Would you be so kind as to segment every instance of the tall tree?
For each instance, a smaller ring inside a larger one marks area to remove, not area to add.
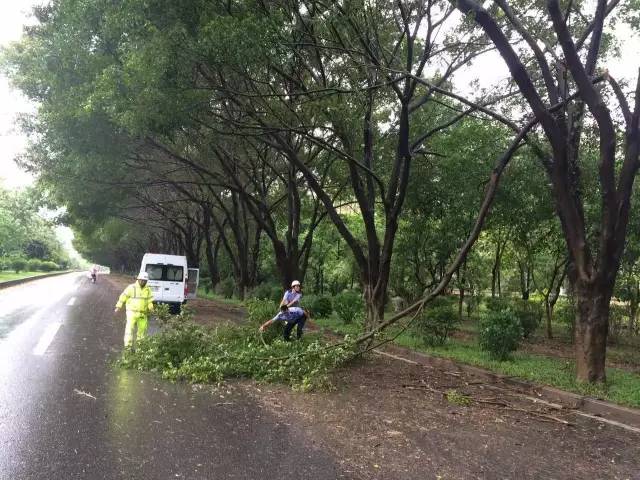
[[[578,380],[589,382],[602,382],[606,380],[605,363],[610,301],[626,239],[630,203],[640,150],[640,77],[635,92],[635,106],[631,109],[628,96],[609,74],[604,74],[618,103],[615,114],[601,89],[594,85],[597,64],[601,54],[605,21],[618,3],[598,0],[593,18],[587,21],[581,3],[571,3],[563,10],[558,0],[547,0],[546,9],[532,22],[527,19],[504,0],[496,1],[497,8],[489,11],[474,0],[457,0],[457,7],[476,21],[499,51],[532,114],[538,119],[551,149],[550,158],[544,162],[555,200],[555,205],[569,253],[569,277],[577,302],[575,349]],[[591,229],[586,223],[584,201],[580,183],[581,157],[584,153],[584,135],[593,132],[598,150],[598,170],[600,197],[600,218]],[[516,49],[508,36],[512,33],[522,39],[535,63],[536,70],[526,68],[524,53]],[[614,119],[616,114],[624,121],[622,145],[618,145],[618,133]],[[595,123],[595,129],[591,130],[586,122],[588,113]],[[552,107],[560,102],[565,106],[553,112]],[[590,241],[589,231],[595,231],[596,241]]]

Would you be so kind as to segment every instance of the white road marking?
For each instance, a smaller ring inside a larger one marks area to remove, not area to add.
[[[71,297],[69,301],[67,302],[67,306],[72,306],[74,305],[76,301],[76,297]]]
[[[59,328],[61,327],[62,323],[56,322],[57,323],[50,324],[45,331],[33,351],[34,355],[42,356],[46,351],[53,340]]]

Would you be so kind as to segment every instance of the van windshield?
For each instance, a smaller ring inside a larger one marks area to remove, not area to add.
[[[149,275],[149,280],[183,282],[184,270],[182,266],[169,265],[147,264],[145,270]]]

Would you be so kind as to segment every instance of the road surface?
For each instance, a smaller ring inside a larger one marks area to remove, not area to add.
[[[112,365],[121,350],[124,318],[112,313],[118,293],[104,281],[93,285],[80,273],[34,281],[0,291],[0,476],[1,480],[136,479],[317,479],[352,478],[342,472],[335,459],[314,446],[302,429],[280,422],[244,395],[165,382],[149,374],[121,370]]]

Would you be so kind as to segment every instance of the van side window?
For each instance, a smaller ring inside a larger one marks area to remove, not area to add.
[[[166,280],[171,281],[183,281],[183,267],[178,266],[168,265],[166,268]]]
[[[145,269],[149,276],[149,280],[162,280],[163,272],[163,266],[161,265],[147,264]]]

